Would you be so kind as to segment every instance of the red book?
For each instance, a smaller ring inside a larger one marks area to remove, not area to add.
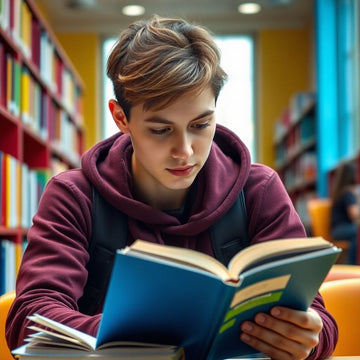
[[[55,66],[56,78],[57,94],[60,98],[61,99],[63,98],[63,94],[62,96],[63,90],[63,86],[62,82],[63,77],[64,65],[61,59],[57,56],[55,58]]]
[[[15,6],[14,1],[9,1],[9,33],[10,35],[13,34],[14,28],[15,15],[14,14],[15,9],[14,8]]]
[[[39,71],[40,63],[40,39],[41,31],[39,21],[34,17],[32,17],[32,34],[31,32],[32,38],[32,42],[31,40],[32,46],[32,52],[31,50],[32,57],[32,61],[35,66]]]

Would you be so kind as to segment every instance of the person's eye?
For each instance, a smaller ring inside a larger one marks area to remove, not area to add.
[[[156,129],[154,128],[150,129],[151,133],[155,135],[164,135],[170,132],[170,128],[166,127],[167,128],[160,128]]]
[[[209,121],[205,121],[207,122],[196,123],[191,126],[194,128],[200,130],[207,128],[209,125],[210,127],[210,125]]]

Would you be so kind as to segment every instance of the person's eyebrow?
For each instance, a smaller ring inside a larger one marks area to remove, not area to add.
[[[173,122],[169,120],[158,115],[154,115],[147,118],[143,121],[150,123],[173,124],[171,123]],[[215,111],[213,110],[208,110],[203,113],[197,116],[191,120],[189,121],[195,121],[203,118],[209,116],[213,115]]]

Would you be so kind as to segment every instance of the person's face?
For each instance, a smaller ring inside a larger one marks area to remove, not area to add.
[[[144,112],[142,103],[131,108],[131,120],[128,122],[120,106],[114,101],[109,104],[114,119],[121,131],[130,135],[134,151],[132,161],[132,172],[135,182],[142,192],[152,197],[163,194],[169,194],[167,190],[185,190],[189,188],[206,161],[208,157],[215,131],[215,98],[210,88],[197,95],[185,95],[169,106],[161,110],[154,111],[150,110]]]

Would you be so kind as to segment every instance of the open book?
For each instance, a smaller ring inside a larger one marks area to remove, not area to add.
[[[285,306],[300,310],[306,310],[311,304],[322,282],[341,251],[330,242],[318,237],[310,238],[273,240],[247,247],[235,256],[230,262],[228,268],[210,256],[192,250],[155,244],[138,240],[131,246],[117,251],[97,337],[93,340],[93,348],[100,348],[105,344],[120,340],[154,344],[162,344],[184,348],[186,360],[221,359],[256,353],[255,350],[240,341],[240,325],[244,320],[252,319],[257,312],[267,312],[275,305]],[[75,333],[66,335],[75,337]]]
[[[116,341],[106,343],[100,346],[96,346],[97,339],[94,337],[60,323],[47,318],[38,314],[28,317],[35,324],[28,327],[36,332],[32,334],[25,340],[27,344],[13,351],[13,355],[18,359],[31,360],[50,360],[58,358],[64,359],[64,357],[78,360],[94,358],[144,360],[185,360],[184,351],[181,347],[126,341]]]
[[[204,270],[214,274],[225,282],[230,281],[240,282],[239,276],[244,270],[258,266],[263,263],[277,260],[297,255],[308,253],[315,250],[320,250],[328,248],[333,248],[333,244],[325,240],[321,237],[314,237],[312,238],[297,238],[268,241],[250,246],[244,249],[233,257],[230,261],[227,267],[221,263],[215,258],[200,252],[189,249],[169,246],[165,246],[140,240],[135,241],[131,246],[124,249],[122,253],[128,253],[135,256],[148,256],[161,259],[169,260]]]

